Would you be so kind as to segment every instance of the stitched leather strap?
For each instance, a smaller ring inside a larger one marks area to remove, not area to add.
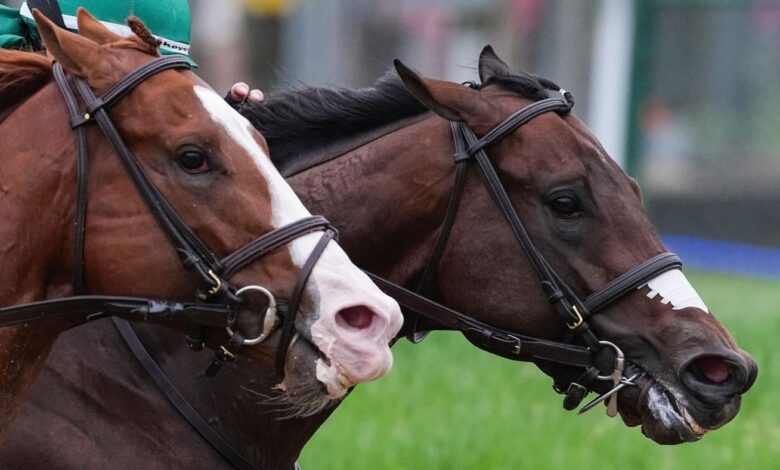
[[[650,280],[659,275],[670,270],[682,268],[682,261],[675,253],[662,253],[622,274],[602,288],[595,292],[585,299],[585,303],[588,311],[592,314],[596,313],[626,294],[645,284]]]
[[[539,101],[519,110],[508,117],[498,125],[493,128],[481,138],[477,142],[471,143],[465,154],[469,156],[472,156],[483,150],[488,146],[502,139],[518,128],[534,118],[542,114],[553,111],[563,114],[570,112],[572,105],[562,96],[558,96]]]
[[[385,293],[396,300],[406,309],[431,319],[449,328],[463,332],[472,343],[484,350],[510,359],[521,361],[546,360],[568,365],[584,367],[592,365],[593,361],[592,352],[585,347],[525,336],[497,328],[435,302],[425,297],[371,273],[366,272],[372,280]]]
[[[323,216],[311,216],[299,220],[286,226],[279,228],[260,237],[224,258],[220,261],[223,276],[229,277],[251,261],[285,245],[302,236],[316,231],[327,230],[332,231],[337,240],[337,230]]]
[[[232,325],[234,313],[231,307],[223,305],[207,303],[187,303],[131,297],[117,296],[85,295],[33,302],[15,306],[0,308],[0,326],[9,326],[49,318],[69,316],[82,322],[90,321],[109,316],[117,316],[135,321],[167,321],[174,320],[222,328]]]
[[[291,296],[280,339],[277,347],[275,368],[277,372],[280,376],[284,376],[284,366],[289,347],[295,332],[295,320],[302,298],[304,289],[310,275],[317,261],[331,240],[335,237],[336,233],[330,230],[325,230],[300,272]]]
[[[142,343],[129,323],[123,319],[112,318],[114,324],[131,352],[155,383],[171,404],[179,413],[217,453],[235,468],[242,470],[256,470],[257,468],[227,442],[222,435],[215,431],[199,413],[193,408],[160,367]]]
[[[76,79],[77,88],[88,108],[95,108],[93,117],[114,149],[150,211],[175,247],[185,266],[196,271],[206,286],[214,286],[214,279],[210,273],[219,274],[222,270],[215,256],[184,222],[160,192],[134,157],[118,132],[103,106],[96,107],[96,98],[90,87],[82,79]],[[157,73],[167,68],[149,65],[155,62],[147,63],[149,69]],[[169,67],[180,67],[179,61],[170,61]],[[137,71],[128,76],[148,76]],[[129,86],[117,88],[117,94]],[[136,84],[141,82],[129,80],[128,84]]]
[[[76,201],[74,219],[74,249],[73,272],[74,294],[81,294],[84,290],[84,256],[86,216],[88,197],[88,158],[86,138],[86,130],[82,127],[75,127],[75,134],[77,151],[76,170]],[[61,66],[54,64],[53,73],[57,84],[64,99],[70,118],[71,122],[80,115],[78,104],[69,86]],[[60,22],[63,19],[60,14]]]

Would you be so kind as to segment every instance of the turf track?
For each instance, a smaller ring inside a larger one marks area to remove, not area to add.
[[[404,341],[395,347],[394,371],[380,381],[360,386],[320,430],[304,451],[301,460],[304,469],[548,469],[780,469],[780,361],[772,358],[780,355],[780,282],[689,270],[689,277],[709,307],[757,361],[761,371],[755,387],[745,397],[742,410],[733,422],[696,443],[671,447],[658,446],[642,436],[637,428],[626,428],[619,419],[609,420],[600,408],[580,417],[562,410],[559,396],[550,390],[551,381],[532,365],[514,363],[480,352],[455,333],[437,333],[416,347]]]

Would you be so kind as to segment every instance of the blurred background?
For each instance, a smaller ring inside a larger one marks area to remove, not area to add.
[[[709,240],[744,243],[780,249],[780,195],[776,182],[780,176],[780,136],[776,124],[780,100],[780,0],[228,0],[192,0],[192,55],[200,65],[199,74],[220,91],[241,80],[267,91],[304,85],[369,86],[399,58],[424,74],[456,81],[475,80],[477,57],[483,46],[489,43],[511,66],[552,79],[576,97],[575,113],[590,127],[613,158],[640,181],[651,217],[673,247],[684,241],[673,236],[695,236]],[[780,258],[760,251],[761,273],[780,278]],[[756,267],[731,260],[721,266],[747,273]],[[696,260],[711,247],[719,251],[735,245],[712,244],[689,253]],[[0,0],[13,7],[22,0]]]
[[[396,365],[389,377],[357,389],[304,450],[303,468],[620,468],[780,468],[780,426],[776,408],[780,369],[773,334],[780,330],[776,304],[780,291],[780,118],[780,0],[193,0],[192,55],[200,66],[198,73],[220,91],[240,80],[267,91],[304,85],[367,86],[389,69],[396,56],[426,75],[457,81],[475,80],[478,53],[488,43],[513,67],[546,76],[575,94],[575,112],[593,131],[616,161],[640,181],[649,213],[670,249],[681,254],[688,266],[708,270],[692,272],[694,283],[713,311],[760,364],[761,374],[734,423],[693,445],[671,448],[657,446],[598,410],[580,418],[564,412],[547,379],[532,366],[510,363],[477,351],[457,335],[435,335],[417,347],[402,341],[395,349]]]
[[[777,183],[780,172],[780,134],[776,126],[780,100],[780,2],[765,0],[335,0],[193,0],[193,54],[202,66],[200,73],[220,90],[240,79],[269,91],[308,83],[366,87],[390,67],[395,56],[425,74],[455,81],[474,79],[478,53],[488,43],[513,67],[546,76],[573,93],[577,101],[575,110],[618,162],[641,182],[652,218],[663,233],[780,247],[780,192]]]

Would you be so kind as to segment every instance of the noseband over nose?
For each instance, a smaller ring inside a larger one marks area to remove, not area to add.
[[[614,388],[581,410],[586,411],[600,401],[608,400],[608,414],[615,416],[617,392],[624,387],[632,385],[639,376],[623,377],[623,353],[615,344],[599,340],[587,323],[590,317],[660,274],[682,266],[680,259],[673,253],[660,254],[629,270],[583,300],[566,284],[536,247],[516,211],[485,150],[536,117],[551,111],[563,116],[571,112],[574,102],[572,95],[563,89],[550,89],[548,98],[537,101],[515,112],[480,138],[463,122],[450,122],[454,145],[455,182],[442,226],[417,290],[413,292],[375,275],[370,276],[384,291],[412,313],[407,337],[417,343],[423,335],[416,329],[418,314],[461,332],[475,345],[485,350],[511,359],[523,361],[543,361],[584,368],[584,372],[579,379],[567,386],[556,383],[556,390],[565,394],[564,408],[575,409],[590,391],[595,380],[611,381]],[[434,302],[425,296],[430,289],[456,219],[465,184],[468,166],[472,163],[476,164],[486,188],[510,227],[523,252],[537,274],[546,297],[571,332],[571,337],[580,339],[587,347],[536,338],[497,328]],[[480,88],[476,84],[466,83],[473,88]]]
[[[294,334],[294,323],[305,285],[317,261],[330,241],[337,237],[337,230],[322,216],[307,217],[263,235],[221,260],[207,247],[179,216],[147,175],[120,135],[108,114],[107,110],[148,78],[167,70],[189,69],[191,64],[178,55],[154,59],[127,75],[99,98],[85,81],[77,77],[68,78],[59,63],[54,64],[53,73],[70,115],[70,124],[76,134],[77,156],[76,206],[74,228],[75,245],[73,274],[74,296],[4,308],[0,309],[0,327],[58,315],[78,315],[81,322],[109,316],[141,321],[160,320],[177,320],[192,325],[187,336],[188,344],[193,350],[203,348],[203,327],[223,327],[229,334],[229,341],[218,349],[206,375],[214,375],[222,365],[233,360],[236,352],[241,346],[260,343],[282,324],[282,337],[277,350],[277,371],[282,375],[287,350]],[[88,157],[85,126],[95,122],[109,141],[150,212],[176,250],[184,267],[195,272],[200,280],[200,287],[194,294],[195,302],[185,303],[130,297],[84,295],[84,253],[87,198]],[[243,267],[266,254],[291,242],[297,238],[316,231],[323,231],[322,235],[300,272],[281,322],[276,320],[276,299],[271,292],[259,286],[239,288],[229,282],[230,276]],[[261,313],[259,321],[263,326],[261,335],[254,338],[245,338],[236,326],[239,306],[243,303],[243,293],[248,289],[261,291],[269,298],[269,306],[265,313]],[[84,104],[82,109],[72,87],[72,81]],[[120,324],[125,320],[114,319]]]

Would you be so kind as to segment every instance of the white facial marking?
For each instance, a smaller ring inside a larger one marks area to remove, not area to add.
[[[647,298],[654,299],[660,296],[659,300],[664,304],[671,304],[674,310],[678,310],[689,307],[696,308],[708,313],[710,312],[703,301],[687,279],[680,269],[674,269],[661,274],[652,279],[646,284],[638,288],[648,287],[651,291],[647,294]]]
[[[329,387],[335,386],[331,393],[339,393],[337,378],[345,378],[341,381],[359,382],[376,378],[384,374],[393,363],[388,344],[402,326],[403,318],[396,302],[381,292],[360,269],[354,266],[338,244],[329,243],[314,268],[305,289],[315,304],[312,309],[319,315],[311,327],[311,337],[318,349],[334,361],[333,370],[326,373],[321,364],[317,364],[317,376],[322,375]],[[216,123],[220,124],[231,137],[245,149],[267,182],[271,200],[272,226],[278,228],[310,215],[290,186],[278,172],[253,136],[254,130],[249,122],[226,103],[223,98],[209,88],[197,85],[193,88],[196,95]],[[336,313],[343,309],[358,305],[366,305],[386,323],[386,328],[381,329],[381,337],[371,337],[367,334],[342,337],[336,334]],[[298,238],[288,245],[293,262],[300,268],[304,265],[322,234],[315,232]]]
[[[252,158],[255,163],[268,183],[272,206],[272,225],[278,227],[295,221],[310,214],[287,183],[283,179],[252,135],[251,124],[225,102],[223,98],[207,87],[196,85],[193,90],[206,109],[211,114],[214,121],[222,126],[234,140],[240,144]]]

